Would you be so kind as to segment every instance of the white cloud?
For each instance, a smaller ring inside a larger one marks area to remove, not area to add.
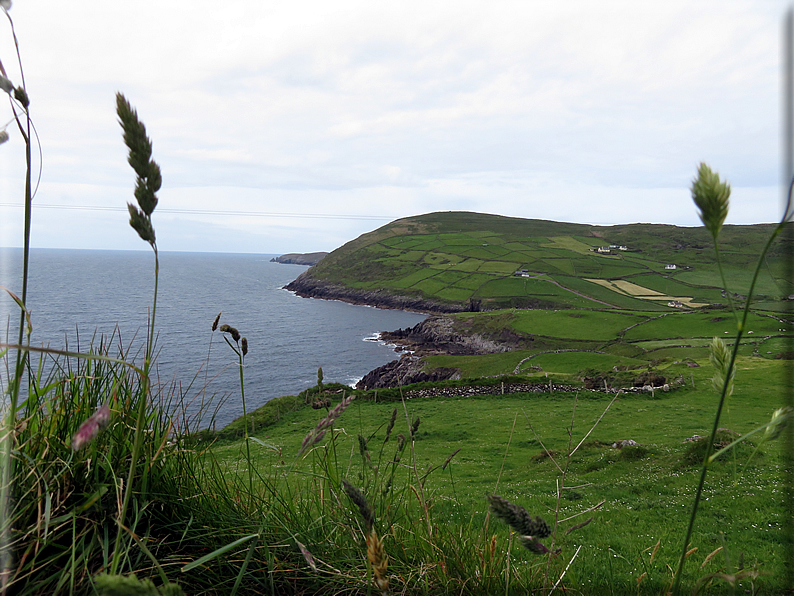
[[[633,2],[403,2],[386,5],[360,1],[273,3],[230,0],[219,5],[201,0],[121,3],[85,0],[79,8],[54,0],[16,3],[12,11],[22,49],[32,109],[43,144],[44,174],[39,203],[122,207],[132,196],[133,174],[128,168],[114,111],[114,92],[124,91],[145,121],[164,174],[158,241],[172,249],[277,252],[331,249],[386,221],[316,218],[167,214],[164,209],[193,209],[393,217],[453,209],[593,223],[648,221],[697,225],[686,191],[698,161],[706,160],[735,185],[735,223],[766,221],[776,217],[779,137],[779,40],[785,3],[736,0],[645,4]],[[40,246],[126,248],[125,230],[105,231],[112,224],[108,212],[37,209]],[[21,201],[19,138],[1,147],[0,183],[7,201]],[[0,60],[13,72],[13,47],[5,33],[0,38]],[[16,211],[0,206],[0,230],[12,229]],[[0,244],[18,244],[12,231],[0,232]],[[741,191],[757,206],[746,208],[738,198]]]

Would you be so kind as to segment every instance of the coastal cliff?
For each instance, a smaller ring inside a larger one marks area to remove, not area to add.
[[[511,347],[502,342],[494,341],[476,333],[462,332],[456,328],[451,318],[443,316],[431,316],[412,327],[381,333],[381,340],[397,345],[399,350],[409,350],[421,356],[440,354],[461,355],[470,355],[496,353],[509,351]]]

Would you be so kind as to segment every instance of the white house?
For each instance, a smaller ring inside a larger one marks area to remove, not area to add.
[[[665,266],[665,270],[674,270],[678,267],[674,264],[666,264]]]

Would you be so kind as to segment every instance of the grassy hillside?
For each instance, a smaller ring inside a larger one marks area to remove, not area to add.
[[[484,310],[508,307],[563,308],[610,308],[660,312],[701,308],[705,305],[727,302],[716,266],[712,242],[705,229],[652,224],[598,226],[516,218],[465,212],[442,212],[401,219],[363,235],[339,248],[306,273],[312,279],[363,291],[383,291],[391,294],[413,296],[441,304],[456,304]],[[772,226],[726,226],[720,239],[729,291],[740,294],[749,285],[750,273]],[[756,290],[768,309],[781,309],[781,299],[794,291],[783,275],[784,241],[779,241],[770,252]],[[597,253],[598,248],[611,246],[608,253]],[[671,301],[681,302],[682,306],[667,306]]]

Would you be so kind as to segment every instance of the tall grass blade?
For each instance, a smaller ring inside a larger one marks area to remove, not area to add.
[[[181,570],[184,573],[188,572],[234,549],[240,545],[259,536],[259,534],[255,533],[244,537],[217,549],[214,551],[182,567]]]
[[[241,567],[232,590],[229,596],[235,596],[239,588],[241,581],[244,576],[252,557],[255,551],[258,541],[258,535],[251,543],[248,550],[246,557]]]

